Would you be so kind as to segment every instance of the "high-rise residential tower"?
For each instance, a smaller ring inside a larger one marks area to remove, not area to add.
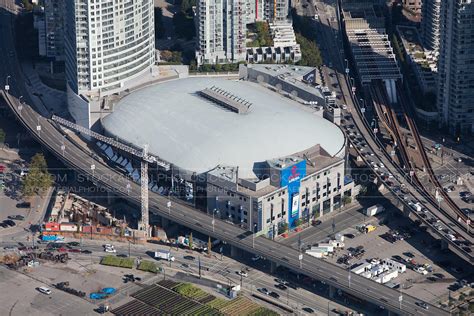
[[[45,44],[46,51],[45,53],[47,57],[53,58],[57,61],[64,60],[64,28],[65,0],[45,0],[44,3],[45,25],[45,36],[46,46]]]
[[[469,134],[474,133],[474,14],[474,2],[471,0],[455,0],[445,1],[441,1],[439,65],[438,66],[439,79],[438,96],[438,107],[442,124],[447,127],[450,133],[454,135]]]
[[[245,59],[246,49],[245,41],[246,39],[246,26],[249,18],[246,12],[247,7],[246,0],[199,0],[197,7],[197,19],[198,41],[196,56],[198,64],[210,63],[209,64],[233,62]]]
[[[274,24],[283,23],[287,23],[289,11],[289,4],[288,0],[198,0],[197,5],[197,10],[196,25],[198,40],[196,52],[196,58],[199,65],[204,64],[233,63],[246,60],[247,50],[246,41],[247,25],[259,21],[266,21]],[[292,50],[288,47],[287,51]]]
[[[85,105],[81,96],[96,97],[102,97],[123,90],[127,83],[141,75],[150,71],[155,62],[154,19],[154,0],[70,0],[65,2],[65,18],[66,22],[65,37],[66,76],[68,89],[68,107],[73,117],[83,125],[89,125],[91,121],[89,104]]]
[[[439,49],[440,41],[440,30],[441,0],[424,0],[422,7],[422,13],[421,28],[423,44],[424,48],[438,53]]]

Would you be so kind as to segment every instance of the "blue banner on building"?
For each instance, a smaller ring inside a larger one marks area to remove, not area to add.
[[[280,176],[280,186],[283,187],[287,186],[288,192],[288,222],[289,228],[294,228],[295,226],[294,222],[299,218],[299,213],[300,195],[299,197],[300,183],[301,179],[306,176],[306,162],[303,160],[287,168],[282,170]]]

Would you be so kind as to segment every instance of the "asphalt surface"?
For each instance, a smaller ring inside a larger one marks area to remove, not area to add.
[[[168,198],[150,192],[149,197],[150,211],[195,230],[226,242],[230,245],[249,252],[260,255],[276,263],[297,272],[318,280],[324,280],[328,284],[344,291],[392,311],[402,314],[443,315],[448,313],[432,305],[426,311],[417,305],[419,300],[357,275],[352,275],[348,281],[348,272],[340,267],[306,255],[301,256],[297,250],[262,237],[255,238],[246,231],[238,227],[220,220],[216,220],[215,230],[208,215],[190,207],[183,205],[178,201],[173,200],[171,210],[167,206]],[[31,102],[16,63],[13,59],[10,63],[2,63],[0,71],[2,79],[10,74],[10,94],[16,96],[24,95],[25,102],[20,113],[18,108],[19,104],[18,100],[11,96],[7,96],[7,101],[21,121],[40,142],[72,168],[86,176],[91,176],[94,172],[94,180],[103,186],[139,205],[140,201],[140,186],[128,180],[122,175],[84,153],[82,149],[77,146],[54,127],[49,120],[39,115],[29,106]],[[10,21],[2,14],[0,34],[4,40],[0,56],[7,56],[13,42]],[[91,171],[91,160],[95,165],[95,170]],[[60,146],[64,143],[65,147],[64,154]],[[130,182],[129,192],[125,189]],[[402,296],[401,305],[398,297]]]
[[[146,259],[150,260],[150,253],[159,249],[164,250],[169,250],[175,258],[174,262],[159,261],[167,276],[175,272],[183,272],[191,274],[195,276],[199,274],[198,262],[201,261],[202,275],[203,277],[223,283],[232,282],[232,284],[238,284],[242,281],[240,277],[236,272],[248,266],[242,263],[218,254],[213,251],[209,257],[206,253],[201,254],[189,250],[161,245],[157,244],[136,245],[132,243],[129,248],[126,243],[112,243],[117,251],[116,253],[105,253],[101,241],[84,239],[75,239],[80,245],[73,248],[91,250],[92,254],[68,253],[73,260],[89,260],[97,262],[105,255],[129,255],[132,257]],[[259,270],[262,266],[262,260],[255,262],[248,262],[253,267],[247,271],[248,277],[242,277],[243,290],[249,293],[256,293],[258,289],[264,287],[279,294],[280,298],[275,300],[270,297],[266,297],[278,303],[290,306],[295,309],[300,309],[303,307],[309,307],[319,312],[326,314],[328,303],[327,299],[316,295],[302,288],[295,290],[290,288],[286,291],[275,288],[275,277]],[[349,310],[339,304],[331,302],[331,308],[336,308],[340,310]],[[11,246],[18,247],[16,243],[0,241],[0,246]],[[193,260],[185,259],[184,256],[194,256]],[[38,245],[43,248],[45,244]],[[68,242],[73,240],[68,238]],[[270,263],[265,262],[266,266]]]
[[[298,249],[299,242],[301,242],[302,246],[308,246],[321,241],[336,233],[340,232],[348,228],[353,227],[364,222],[364,215],[360,212],[361,206],[356,206],[340,213],[331,218],[325,220],[319,225],[310,227],[285,239],[279,240],[280,243],[291,246],[293,248]],[[334,224],[334,231],[333,228],[333,222]]]

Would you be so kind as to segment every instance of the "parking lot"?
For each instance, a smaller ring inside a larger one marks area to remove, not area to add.
[[[402,291],[433,303],[437,303],[448,294],[449,290],[456,289],[452,285],[458,280],[462,279],[467,271],[463,271],[464,262],[454,256],[448,251],[441,250],[438,242],[433,239],[411,222],[400,216],[391,217],[388,226],[378,225],[375,231],[365,234],[358,231],[353,227],[340,232],[346,235],[344,242],[345,246],[344,250],[337,250],[334,255],[326,260],[347,268],[356,266],[375,258],[382,259],[389,258],[405,263],[408,269],[390,282],[401,284]],[[425,274],[412,270],[420,265],[425,265],[425,270],[432,271]],[[347,256],[350,252],[353,256]]]
[[[21,176],[17,171],[21,169],[19,163],[11,163],[0,160],[0,209],[1,213],[0,220],[0,232],[4,231],[9,228],[17,225],[25,218],[29,215],[30,208],[27,204],[23,204],[21,198]],[[14,219],[15,216],[18,216],[18,219]],[[14,224],[10,224],[12,220]]]
[[[36,288],[41,286],[45,286],[45,284],[35,279],[8,269],[4,267],[0,267],[0,283],[2,286],[2,295],[0,295],[0,315],[47,315],[94,315],[93,308],[95,306],[82,299],[54,289],[52,294],[48,296],[39,292]]]

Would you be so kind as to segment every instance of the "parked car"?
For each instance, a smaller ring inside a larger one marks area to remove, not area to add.
[[[421,307],[426,310],[430,307],[424,302],[416,302],[416,306],[417,305]]]
[[[236,271],[237,274],[243,277],[247,277],[248,276],[247,272],[243,271]]]
[[[268,295],[276,299],[277,299],[281,296],[279,294],[273,291],[268,294]]]
[[[314,311],[312,308],[308,307],[303,307],[302,310],[307,313],[311,314],[315,312]]]
[[[270,294],[270,290],[269,292],[268,289],[264,288],[259,288],[256,290],[263,294],[268,295]]]
[[[37,290],[42,293],[48,295],[50,295],[52,293],[50,289],[46,287],[45,287],[41,286],[43,287],[38,287]]]
[[[279,283],[275,285],[275,287],[281,290],[287,290],[287,286],[286,286],[283,284]]]
[[[195,257],[193,256],[187,255],[183,257],[184,259],[193,261],[194,259],[195,261]]]
[[[29,208],[31,207],[31,203],[29,202],[20,202],[22,203],[17,203],[16,206],[18,208]]]

